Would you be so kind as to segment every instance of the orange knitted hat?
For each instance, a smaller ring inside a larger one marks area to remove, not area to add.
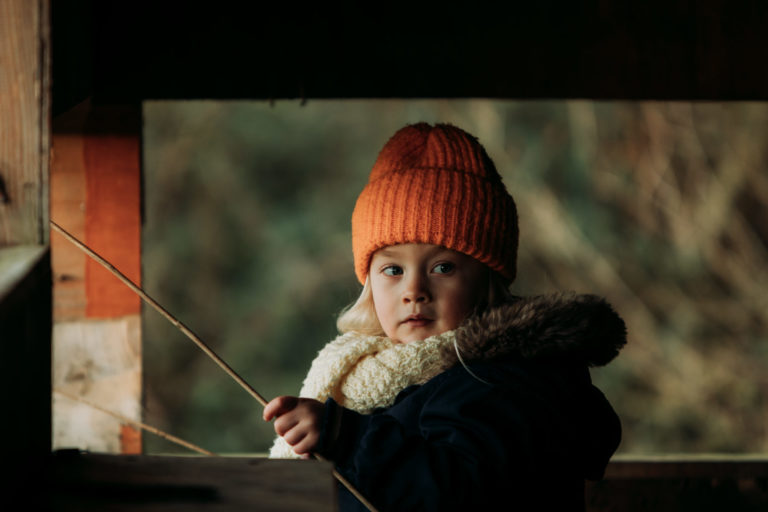
[[[515,279],[518,236],[516,207],[493,163],[482,146],[475,137],[452,125],[419,123],[401,128],[383,147],[371,171],[368,182],[358,198],[352,217],[352,239],[355,271],[360,283],[365,282],[373,252],[385,246],[409,243],[425,243],[439,245],[472,256],[510,280]]]

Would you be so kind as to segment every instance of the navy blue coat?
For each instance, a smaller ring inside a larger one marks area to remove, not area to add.
[[[458,343],[468,367],[456,365],[420,386],[403,389],[392,406],[364,415],[341,407],[332,400],[327,401],[323,433],[318,452],[334,461],[338,470],[380,510],[468,510],[472,509],[545,510],[584,510],[584,479],[599,479],[620,441],[620,421],[601,392],[591,384],[588,366],[604,364],[611,360],[625,342],[625,325],[607,304],[595,296],[553,296],[522,299],[470,320],[459,332]],[[339,504],[341,510],[366,510],[345,488],[339,487]]]

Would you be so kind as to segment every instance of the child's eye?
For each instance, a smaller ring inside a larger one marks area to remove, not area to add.
[[[445,274],[450,273],[453,269],[454,271],[455,266],[453,263],[447,262],[443,262],[445,263],[440,263],[434,267],[433,272],[441,274]]]
[[[386,275],[391,276],[401,275],[403,272],[402,268],[398,266],[394,265],[392,265],[385,267],[382,271],[382,273]]]

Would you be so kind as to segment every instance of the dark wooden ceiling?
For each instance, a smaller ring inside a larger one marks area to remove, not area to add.
[[[418,4],[380,3],[373,7],[286,4],[207,2],[205,7],[179,2],[58,0],[52,3],[54,111],[59,113],[86,96],[103,103],[124,103],[151,99],[410,98],[580,98],[609,99],[767,100],[768,94],[768,9],[764,2],[682,1],[654,2],[536,2],[495,9],[448,4],[430,10]]]

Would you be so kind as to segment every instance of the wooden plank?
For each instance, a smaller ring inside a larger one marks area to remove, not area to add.
[[[332,511],[336,508],[335,484],[330,463],[314,461],[272,460],[260,458],[226,457],[117,456],[71,453],[58,453],[53,457],[51,502],[53,510],[70,511],[130,510],[155,511],[203,511],[214,510],[218,512],[250,510],[269,511]]]
[[[50,200],[51,218],[80,240],[85,240],[86,180],[83,133],[88,106],[84,104],[54,121],[50,178]],[[85,318],[86,304],[85,277],[86,255],[57,232],[51,236],[51,245],[54,282],[54,321],[68,321]],[[63,123],[69,131],[64,133],[59,132]]]
[[[0,3],[0,246],[22,244],[47,244],[48,234],[47,224],[48,206],[49,94],[48,90],[49,68],[49,29],[47,1],[7,0]]]
[[[141,284],[140,246],[141,238],[141,142],[140,106],[128,107],[98,107],[88,114],[83,151],[85,166],[86,196],[85,243],[107,260],[136,284]],[[141,299],[99,264],[88,257],[85,266],[86,277],[85,281],[87,301],[86,316],[90,318],[108,318],[141,313]]]
[[[52,219],[109,260],[136,283],[140,283],[140,232],[141,226],[140,111],[138,107],[104,107],[85,102],[55,119],[51,171],[51,201]],[[141,421],[141,356],[140,299],[122,283],[56,232],[51,238],[54,276],[54,385],[137,421]],[[72,447],[109,453],[141,453],[141,432],[87,406],[54,395],[53,443],[55,448]]]
[[[658,460],[626,460],[612,461],[607,468],[605,477],[612,480],[633,479],[694,478],[710,479],[725,478],[759,478],[768,479],[768,458],[764,455],[748,456],[730,455],[712,456],[670,455]]]
[[[330,474],[331,466],[313,461],[272,460],[236,457],[123,457],[59,452],[53,459],[52,482],[52,502],[56,510],[220,510],[333,510],[335,499],[334,486]],[[747,462],[741,475],[716,478],[702,474],[667,474],[664,468],[658,478],[606,479],[586,485],[587,511],[666,512],[701,512],[727,510],[763,511],[768,503],[768,490],[765,485],[765,471],[751,462]],[[633,462],[644,467],[641,474],[652,474],[660,463],[648,462]]]
[[[644,460],[625,460],[611,462],[607,468],[605,478],[597,482],[588,482],[585,490],[587,512],[688,512],[699,512],[729,510],[748,511],[768,511],[768,460],[764,457],[703,457],[682,455],[654,461]]]
[[[53,332],[54,347],[53,354],[53,386],[70,394],[79,396],[106,409],[136,421],[141,421],[141,320],[138,314],[111,319],[91,320],[84,319],[68,322],[55,322]],[[54,393],[53,400],[53,448],[76,448],[105,453],[141,453],[140,437],[120,421],[84,404]]]
[[[0,5],[0,257],[4,262],[0,271],[0,359],[0,408],[3,412],[0,433],[6,455],[17,462],[13,471],[7,472],[0,485],[0,492],[5,502],[21,490],[27,489],[27,483],[38,476],[51,447],[50,363],[51,321],[51,275],[47,220],[48,216],[49,108],[49,72],[50,36],[48,0],[1,0]]]

